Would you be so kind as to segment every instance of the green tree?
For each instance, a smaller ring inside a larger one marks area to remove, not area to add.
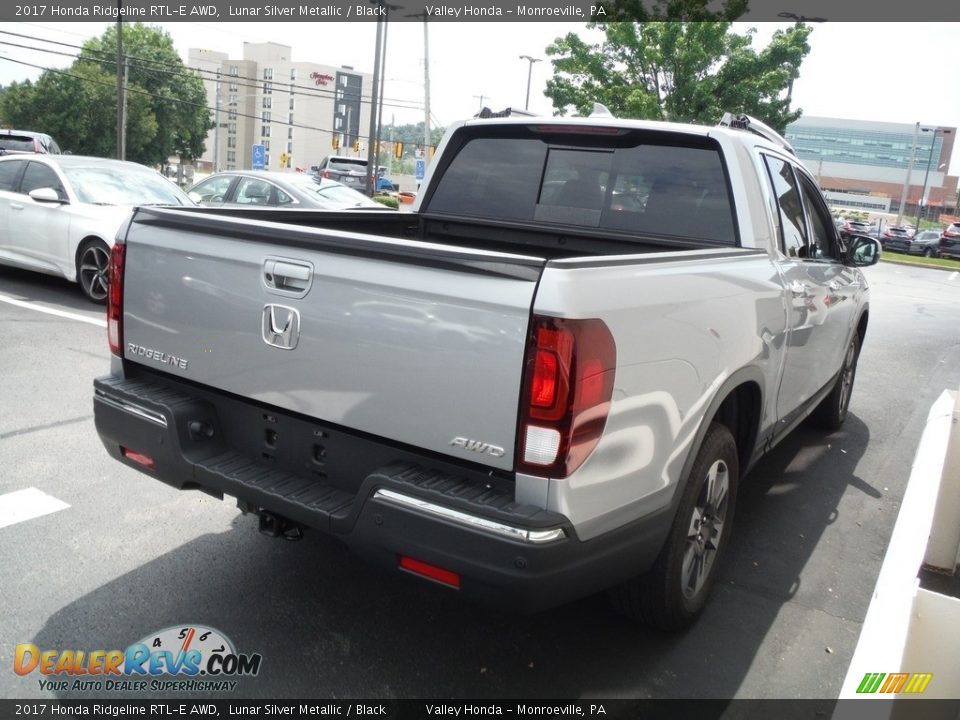
[[[742,35],[735,34],[728,21],[676,22],[633,22],[591,23],[588,27],[602,29],[606,38],[599,44],[588,44],[573,32],[555,40],[545,51],[553,58],[554,76],[548,82],[545,94],[551,99],[558,115],[566,114],[571,107],[581,114],[589,113],[595,101],[606,105],[615,116],[713,124],[727,111],[750,114],[782,132],[789,123],[800,117],[801,110],[791,110],[789,90],[809,49],[810,26],[800,22],[787,30],[777,30],[768,46],[757,53],[752,47],[753,29]]]
[[[152,166],[163,164],[169,156],[177,154],[188,160],[202,154],[205,135],[212,125],[201,78],[183,66],[168,34],[159,29],[136,24],[124,27],[123,39],[124,55],[128,58],[126,159]],[[0,121],[5,125],[49,133],[64,149],[75,153],[114,158],[116,150],[116,30],[112,26],[102,37],[86,42],[78,59],[65,71],[45,71],[36,82],[12,83],[0,96]]]
[[[133,93],[138,93],[147,98],[156,121],[156,132],[138,154],[140,162],[153,165],[163,163],[171,155],[178,155],[189,161],[203,154],[205,136],[213,126],[203,83],[198,74],[185,68],[173,44],[171,36],[161,29],[136,23],[123,26],[123,51],[129,70],[129,82]],[[100,38],[92,39],[84,43],[79,62],[95,64],[105,72],[116,77],[117,29],[111,25]]]

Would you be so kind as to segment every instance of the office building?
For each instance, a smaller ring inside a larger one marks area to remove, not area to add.
[[[808,169],[817,179],[831,204],[841,207],[877,212],[899,213],[904,185],[909,183],[903,215],[915,218],[920,199],[926,197],[927,217],[934,219],[941,213],[953,213],[957,199],[957,177],[950,174],[949,164],[956,135],[956,128],[922,124],[910,124],[804,116],[786,128],[786,137]]]

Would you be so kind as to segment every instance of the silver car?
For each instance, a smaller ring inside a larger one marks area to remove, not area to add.
[[[211,175],[193,186],[189,192],[194,201],[207,206],[228,206],[237,207],[264,206],[278,208],[322,209],[326,210],[369,209],[382,209],[386,207],[372,200],[365,195],[338,182],[301,173],[257,171],[228,171]]]
[[[94,302],[103,303],[107,293],[106,273],[115,236],[135,205],[194,205],[185,193],[154,170],[132,162],[72,155],[32,154],[0,156],[0,263],[62,277],[79,283],[84,294]]]

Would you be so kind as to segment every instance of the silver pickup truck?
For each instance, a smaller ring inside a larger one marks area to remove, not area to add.
[[[811,413],[827,429],[844,422],[869,314],[867,284],[858,266],[873,265],[880,255],[877,241],[863,236],[841,241],[816,183],[781,137],[743,116],[714,127],[635,121],[522,117],[462,122],[446,132],[413,213],[139,208],[123,229],[112,252],[108,318],[112,373],[95,380],[95,418],[101,440],[115,459],[174,487],[234,497],[267,534],[295,538],[308,526],[332,534],[373,561],[480,600],[523,611],[545,608],[606,589],[624,614],[662,628],[679,628],[694,620],[708,596],[730,534],[739,481],[754,462]]]

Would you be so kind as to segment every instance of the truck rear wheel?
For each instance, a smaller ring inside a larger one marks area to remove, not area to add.
[[[702,610],[717,576],[719,561],[728,542],[733,520],[739,475],[739,461],[735,440],[727,427],[718,423],[712,423],[692,465],[675,518],[666,542],[652,569],[646,574],[611,590],[611,599],[615,608],[628,617],[662,630],[678,630],[692,623]]]

